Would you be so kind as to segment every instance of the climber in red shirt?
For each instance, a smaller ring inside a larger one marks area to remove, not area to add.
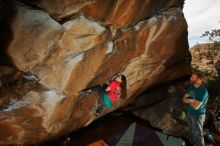
[[[95,86],[88,89],[82,90],[80,92],[81,95],[87,95],[87,96],[91,94],[92,93],[96,93],[97,95],[97,99],[99,104],[96,112],[97,114],[101,114],[100,113],[108,108],[110,108],[117,102],[119,98],[125,98],[126,96],[126,78],[125,76],[121,74],[116,74],[105,89],[104,86],[98,85]]]
[[[109,97],[112,103],[114,103],[118,100],[121,95],[121,85],[120,85],[122,81],[120,76],[117,76],[115,80],[114,79],[106,89],[107,94],[108,92],[108,97]]]

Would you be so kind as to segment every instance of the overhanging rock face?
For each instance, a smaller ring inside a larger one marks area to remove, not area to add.
[[[47,89],[40,91],[29,91],[21,100],[15,101],[12,105],[2,109],[0,112],[0,144],[27,144],[36,143],[65,134],[69,132],[86,126],[96,119],[95,112],[97,104],[94,96],[88,97],[83,97],[78,94],[79,90],[98,84],[105,82],[109,77],[118,72],[122,72],[127,78],[127,98],[118,100],[120,101],[106,112],[110,112],[131,102],[140,94],[152,86],[181,77],[190,71],[190,63],[188,59],[187,25],[181,8],[184,2],[177,0],[165,1],[157,2],[153,0],[138,1],[132,0],[112,1],[114,0],[101,1],[97,0],[73,2],[70,0],[61,1],[57,0],[53,1],[49,0],[44,1],[38,0],[31,3],[29,1],[21,0],[23,3],[39,7],[43,10],[37,10],[20,3],[16,3],[16,12],[14,20],[11,26],[13,34],[13,38],[8,47],[7,52],[18,69],[27,72],[31,72],[39,79],[38,82]]]

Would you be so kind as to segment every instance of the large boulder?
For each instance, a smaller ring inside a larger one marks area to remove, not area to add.
[[[175,7],[183,7],[184,1],[177,0],[173,0],[165,1],[167,0],[162,0],[158,3],[157,1],[149,0],[139,1],[141,0],[83,0],[36,0],[32,1],[26,0],[19,0],[27,4],[36,6],[41,8],[54,18],[58,20],[63,19],[67,17],[71,17],[76,14],[83,13],[85,16],[107,24],[112,24],[117,26],[122,27],[133,25],[144,19],[151,17],[161,11],[164,11],[170,8]]]
[[[21,4],[17,4],[19,5],[16,5],[16,13],[14,17],[15,17],[12,24],[11,25],[11,29],[13,33],[13,38],[9,45],[9,46],[7,50],[8,54],[10,55],[13,61],[20,70],[27,71],[29,70],[48,57],[49,53],[51,52],[56,48],[58,40],[61,38],[63,31],[63,26],[58,23],[52,19],[49,15],[42,11],[38,10],[34,10],[28,7]]]
[[[26,0],[18,0],[29,5],[34,6],[35,6],[39,7],[45,11],[53,17],[59,20],[63,18],[69,17],[76,13],[83,7],[95,1],[96,0],[32,0],[34,1]]]
[[[41,10],[37,10],[20,3],[16,3],[16,12],[14,20],[11,25],[13,34],[13,38],[8,47],[7,52],[17,69],[25,73],[29,73],[25,77],[38,83],[43,87],[39,90],[35,89],[25,92],[22,98],[20,98],[1,108],[0,115],[0,131],[2,131],[0,137],[0,144],[29,144],[36,143],[65,134],[69,132],[86,126],[96,119],[95,113],[97,106],[97,102],[94,95],[87,97],[79,96],[79,90],[98,84],[103,83],[113,75],[118,72],[122,72],[127,78],[127,95],[126,99],[122,99],[110,109],[100,115],[101,116],[109,112],[113,111],[130,103],[141,94],[151,87],[180,77],[189,73],[190,69],[189,55],[187,37],[187,25],[181,7],[176,7],[176,1],[168,1],[159,2],[145,0],[144,6],[137,1],[117,1],[117,5],[109,5],[114,8],[108,10],[110,20],[97,18],[89,14],[91,7],[95,12],[90,13],[95,15],[96,10],[101,10],[95,5],[101,5],[108,2],[94,1],[87,2],[81,1],[79,10],[83,13],[74,13],[73,17],[65,22],[59,23],[50,17],[51,13],[49,15]],[[121,19],[128,14],[121,10],[125,8],[122,6],[130,7],[132,11],[134,6],[136,10],[141,10],[140,16],[134,11],[129,12],[129,16],[125,19]],[[58,1],[46,1],[55,8]],[[126,28],[120,26],[130,26]],[[159,4],[160,9],[156,8]],[[36,2],[44,2],[42,1],[33,1]],[[66,15],[64,10],[63,15]]]

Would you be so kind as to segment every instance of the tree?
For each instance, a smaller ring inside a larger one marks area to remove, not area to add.
[[[203,33],[201,37],[208,37],[210,41],[214,42],[213,43],[212,51],[214,51],[213,54],[214,52],[216,56],[219,50],[220,52],[220,29],[216,29],[209,31],[205,31],[204,34]]]

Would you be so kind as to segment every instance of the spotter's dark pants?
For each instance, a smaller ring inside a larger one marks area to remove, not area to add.
[[[205,120],[205,114],[201,115],[192,115],[188,114],[187,116],[187,120],[189,128],[189,138],[190,142],[196,145],[197,146],[205,146],[203,134],[203,124]]]

